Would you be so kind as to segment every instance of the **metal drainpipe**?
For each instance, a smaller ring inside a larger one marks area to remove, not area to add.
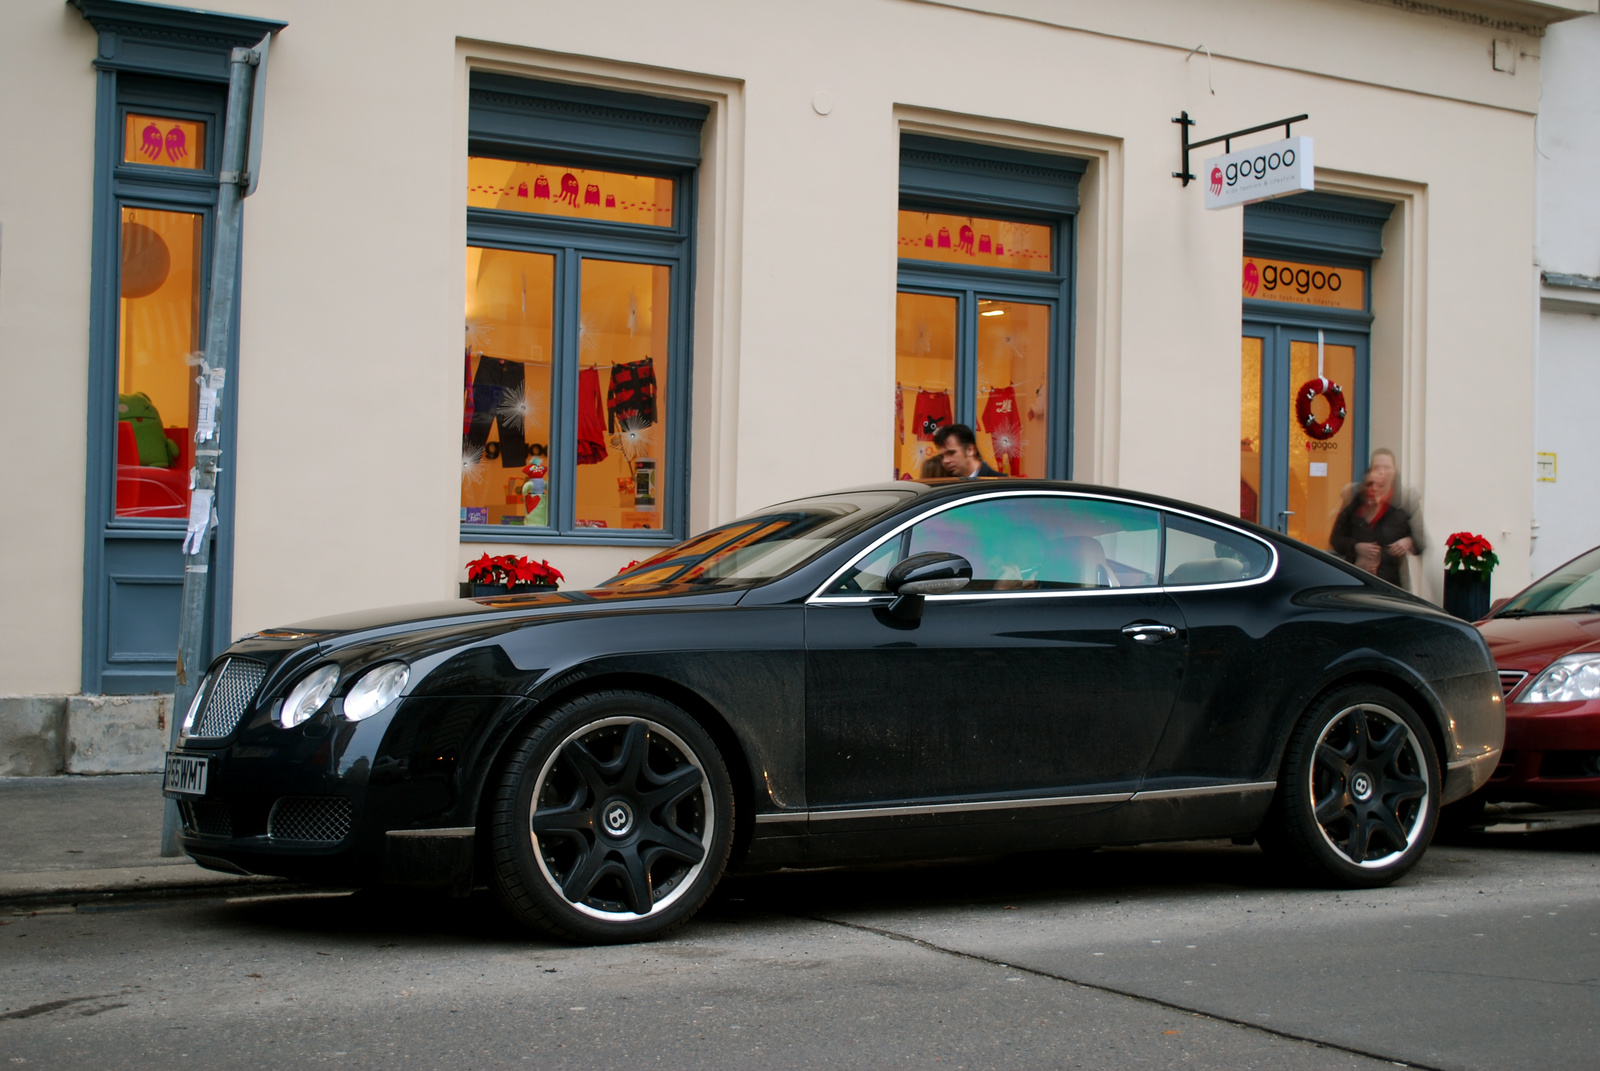
[[[224,386],[222,375],[228,363],[242,221],[242,195],[249,178],[245,171],[255,68],[260,56],[254,49],[234,48],[231,53],[229,88],[219,182],[215,238],[201,366],[202,388],[208,383],[220,393]],[[176,681],[168,747],[176,748],[183,721],[204,674],[205,619],[209,592],[209,567],[215,505],[201,521],[201,537],[186,543],[185,570],[179,630]],[[214,501],[221,456],[220,418],[222,410],[219,400],[215,410],[217,427],[205,442],[196,442],[195,467],[191,474],[194,496]],[[176,801],[167,798],[164,807],[161,856],[180,856],[178,841],[179,818]]]

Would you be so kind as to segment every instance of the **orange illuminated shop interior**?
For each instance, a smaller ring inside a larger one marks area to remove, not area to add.
[[[982,458],[1006,476],[1045,477],[1048,442],[1048,377],[1051,307],[1036,303],[979,298],[977,302],[975,430]],[[944,476],[932,438],[938,427],[954,422],[958,307],[956,297],[904,291],[897,293],[895,435],[895,478],[912,479]],[[899,211],[899,257],[948,264],[1044,271],[1052,269],[1051,228],[1045,225],[907,210]]]
[[[181,518],[187,516],[197,387],[189,358],[199,347],[201,249],[203,222],[200,214],[124,207],[121,216],[115,514],[125,518]]]
[[[551,429],[554,284],[555,257],[546,254],[468,247],[461,512],[461,523],[545,528],[556,524],[550,509],[558,472],[556,457],[564,447],[575,452],[574,520],[580,529],[663,529],[661,484],[665,476],[665,415],[670,269],[664,266],[596,259],[581,261],[577,335],[577,423],[552,450]]]

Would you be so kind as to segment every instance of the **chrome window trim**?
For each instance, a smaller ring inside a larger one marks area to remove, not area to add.
[[[1004,810],[1018,810],[1103,803],[1119,803],[1243,793],[1262,793],[1276,790],[1277,781],[1234,783],[1162,790],[1065,796],[1006,798],[945,803],[901,804],[878,807],[762,812],[754,816],[755,824],[772,824],[805,821],[812,822],[862,819],[878,817],[908,817]]]
[[[1019,591],[964,592],[925,596],[928,601],[970,601],[995,599],[1079,597],[1100,595],[1189,592],[1241,588],[1267,583],[1275,576],[1280,560],[1278,549],[1271,542],[1232,526],[1189,511],[1110,495],[1087,492],[1035,488],[1031,489],[999,490],[958,498],[935,506],[899,524],[876,540],[828,577],[806,600],[807,605],[869,605],[895,598],[889,594],[828,596],[823,594],[847,572],[886,543],[917,523],[955,507],[992,499],[1018,497],[1051,497],[1102,501],[1186,517],[1243,536],[1267,548],[1271,556],[1269,567],[1261,576],[1243,580],[1191,585],[1161,583],[1137,587]],[[1164,568],[1164,559],[1157,567]]]

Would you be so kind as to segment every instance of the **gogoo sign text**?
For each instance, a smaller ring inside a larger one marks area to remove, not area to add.
[[[1210,209],[1230,207],[1314,189],[1313,143],[1311,137],[1294,137],[1205,160],[1202,174],[1206,181],[1205,208]]]

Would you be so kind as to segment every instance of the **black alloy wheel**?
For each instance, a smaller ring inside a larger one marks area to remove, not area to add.
[[[1337,689],[1314,703],[1291,734],[1271,815],[1260,836],[1263,846],[1312,878],[1344,887],[1376,887],[1394,881],[1414,866],[1430,842],[1438,817],[1439,766],[1432,738],[1416,713],[1397,695],[1377,686],[1355,685]]]
[[[635,692],[606,692],[574,699],[540,722],[515,745],[505,766],[493,810],[493,852],[496,889],[508,910],[521,922],[565,939],[602,943],[645,940],[659,937],[687,920],[705,901],[724,871],[732,840],[733,806],[731,783],[718,750],[700,725],[677,707],[653,695]]]

